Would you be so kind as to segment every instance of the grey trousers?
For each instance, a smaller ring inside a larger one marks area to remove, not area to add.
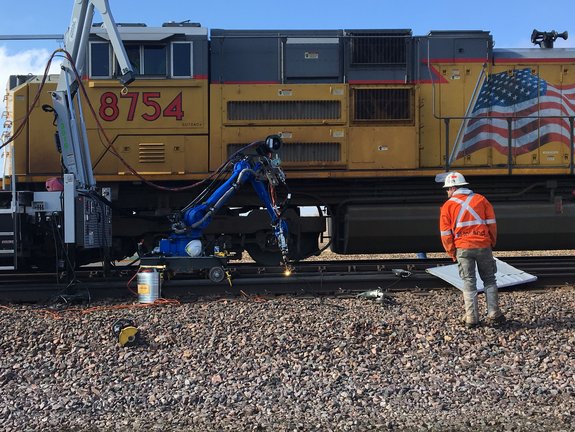
[[[476,249],[457,249],[456,254],[458,265],[459,274],[464,283],[463,292],[466,322],[475,324],[479,322],[479,316],[477,303],[476,266],[480,277],[483,282],[487,305],[489,318],[493,318],[501,314],[498,303],[498,292],[495,274],[497,270],[495,261],[493,257],[491,248],[480,248]]]

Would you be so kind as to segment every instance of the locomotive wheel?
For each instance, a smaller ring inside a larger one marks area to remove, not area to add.
[[[222,282],[225,277],[225,272],[223,268],[221,267],[217,266],[216,267],[212,267],[209,271],[208,276],[211,281],[215,283],[219,283]]]
[[[258,245],[252,244],[250,245],[246,245],[245,249],[253,260],[259,265],[264,266],[279,266],[282,260],[281,252],[277,251],[268,251],[262,250]]]
[[[299,240],[299,245],[290,244],[289,259],[293,261],[299,261],[315,255],[319,252],[318,243],[318,233],[304,233]],[[244,247],[250,256],[258,265],[265,266],[279,266],[282,262],[282,253],[278,250],[262,250],[258,244],[248,244]]]

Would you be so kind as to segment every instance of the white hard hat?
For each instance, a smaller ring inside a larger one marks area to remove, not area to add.
[[[466,185],[468,184],[465,179],[463,175],[458,172],[450,172],[446,175],[443,188],[447,188],[461,186]]]
[[[186,253],[191,257],[198,257],[201,255],[202,251],[202,243],[200,240],[196,239],[192,240],[188,243],[187,244],[185,248]]]

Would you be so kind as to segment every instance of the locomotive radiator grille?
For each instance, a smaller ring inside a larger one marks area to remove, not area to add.
[[[353,91],[353,115],[354,121],[363,122],[374,122],[413,123],[412,94],[412,90],[408,88],[376,89],[361,89],[355,88]]]
[[[228,120],[311,120],[340,119],[341,115],[341,105],[340,101],[316,101],[232,101],[227,103]]]
[[[139,163],[163,163],[166,161],[165,152],[165,143],[139,143]]]
[[[341,144],[338,142],[315,142],[311,143],[301,142],[292,142],[288,143],[284,143],[280,151],[280,157],[282,162],[291,163],[335,163],[340,162],[340,151]],[[241,148],[250,143],[243,143],[241,144],[235,143],[233,144],[228,144],[227,148],[229,157]]]

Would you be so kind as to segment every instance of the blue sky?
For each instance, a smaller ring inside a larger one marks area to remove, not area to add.
[[[562,31],[567,30],[573,35],[571,40],[556,46],[575,46],[575,3],[571,0],[558,2],[537,0],[485,0],[476,2],[445,0],[430,1],[410,0],[353,0],[349,1],[299,0],[278,1],[246,0],[213,1],[183,0],[109,0],[112,11],[118,22],[141,22],[151,25],[159,25],[163,22],[189,20],[200,23],[207,28],[248,29],[278,28],[293,29],[411,28],[418,36],[432,30],[490,30],[494,36],[497,46],[502,47],[530,46],[529,38],[533,29]],[[63,33],[67,28],[73,4],[72,0],[28,0],[24,2],[5,0],[0,10],[0,34],[42,34]]]
[[[556,2],[536,0],[485,0],[476,2],[447,0],[428,1],[412,0],[353,0],[349,1],[299,0],[278,1],[246,0],[212,1],[182,0],[109,0],[112,12],[117,22],[141,22],[151,26],[160,26],[163,22],[189,20],[200,23],[206,28],[244,29],[412,29],[414,35],[424,35],[433,30],[484,30],[492,33],[497,47],[532,47],[530,36],[534,28],[543,31],[555,30],[559,32],[568,31],[572,37],[566,41],[558,40],[556,47],[575,47],[575,0]],[[0,9],[0,35],[15,35],[64,34],[69,22],[73,4],[72,0],[30,0],[24,1],[4,0]],[[59,46],[57,42],[33,41],[12,41],[0,40],[0,89],[4,88],[8,74],[40,73],[44,68],[49,54]]]

